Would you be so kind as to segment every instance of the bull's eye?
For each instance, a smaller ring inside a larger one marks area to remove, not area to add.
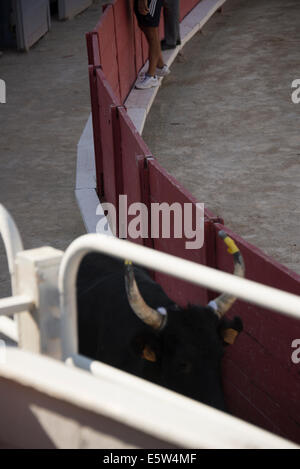
[[[179,364],[179,371],[182,373],[189,373],[191,370],[191,363],[187,361],[181,361]]]

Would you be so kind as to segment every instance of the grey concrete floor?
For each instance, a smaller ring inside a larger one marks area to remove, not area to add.
[[[94,27],[101,15],[100,0],[96,0],[95,4],[71,21],[59,22],[52,18],[52,29],[27,54],[6,50],[0,58],[0,77],[6,81],[7,89],[7,104],[0,104],[0,202],[11,211],[20,229],[26,249],[49,245],[64,250],[72,240],[85,232],[74,194],[77,144],[90,113],[90,103],[85,33]],[[0,239],[0,297],[10,295],[10,286],[4,249]]]
[[[146,123],[143,136],[158,161],[188,189],[196,198],[217,215],[223,216],[228,226],[278,261],[300,274],[300,265],[300,106],[291,102],[291,82],[300,76],[299,56],[300,44],[300,0],[229,0],[222,14],[216,14],[201,33],[197,34],[184,48],[171,68],[172,72],[164,81]]]

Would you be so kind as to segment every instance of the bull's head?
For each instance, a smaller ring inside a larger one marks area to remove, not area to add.
[[[162,330],[167,325],[167,311],[163,308],[154,309],[149,307],[142,298],[135,280],[132,264],[130,261],[125,261],[125,283],[128,300],[131,307],[137,316],[147,325],[158,331]],[[219,235],[228,247],[228,252],[233,255],[234,261],[234,274],[240,277],[244,277],[245,271],[244,261],[239,249],[234,242],[224,231],[220,231]],[[236,300],[235,296],[224,293],[208,303],[208,307],[212,309],[220,320],[232,306]]]
[[[136,337],[135,346],[136,352],[146,361],[148,369],[154,373],[151,379],[181,393],[224,410],[223,395],[221,388],[221,374],[220,369],[224,343],[233,343],[236,336],[242,329],[241,319],[236,318],[232,321],[227,320],[223,317],[237,299],[233,296],[225,293],[218,296],[205,307],[197,306],[190,306],[185,309],[180,308],[176,305],[167,309],[163,307],[154,309],[147,305],[140,293],[135,278],[132,263],[127,261],[125,265],[125,283],[128,301],[133,311],[148,327],[143,334]],[[234,241],[223,231],[219,231],[219,235],[227,245],[229,253],[233,255],[234,263],[234,274],[244,278],[245,272],[244,260]],[[155,380],[155,373],[159,373]]]

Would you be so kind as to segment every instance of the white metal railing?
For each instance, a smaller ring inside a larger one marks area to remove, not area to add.
[[[0,299],[0,316],[9,316],[22,312],[26,311],[30,311],[33,307],[34,304],[32,298],[28,296],[24,295],[16,295],[14,296]]]
[[[1,203],[0,205],[0,231],[4,244],[6,252],[10,276],[11,278],[11,286],[12,294],[15,296],[17,284],[15,262],[17,253],[23,251],[23,243],[18,229],[13,219],[10,214]],[[4,317],[0,317],[0,332],[2,331],[6,336],[15,341],[18,341],[18,331],[17,322],[10,318]]]
[[[101,234],[83,236],[72,242],[65,253],[51,248],[42,248],[22,252],[22,243],[15,224],[2,206],[0,221],[0,232],[4,238],[8,256],[14,296],[0,300],[0,315],[9,315],[22,312],[20,324],[20,343],[23,348],[64,360],[69,365],[89,371],[101,383],[95,385],[101,389],[111,383],[115,383],[115,390],[126,389],[131,382],[130,396],[136,390],[141,394],[143,402],[140,407],[123,403],[121,413],[118,399],[111,404],[109,398],[113,391],[106,394],[107,403],[106,408],[109,415],[114,415],[116,408],[119,422],[130,422],[142,431],[148,426],[150,433],[155,433],[161,418],[163,408],[166,415],[172,415],[180,403],[190,406],[189,419],[187,420],[185,410],[180,418],[180,425],[175,428],[168,427],[172,441],[190,441],[194,437],[203,443],[203,447],[217,447],[224,444],[224,428],[226,428],[226,447],[249,447],[249,442],[260,447],[288,447],[292,445],[288,442],[214,409],[188,399],[90,359],[78,354],[77,331],[76,277],[81,260],[89,252],[96,251],[122,259],[129,259],[136,264],[171,275],[214,290],[227,292],[245,300],[300,319],[300,297],[210,268],[119,239]],[[142,409],[150,407],[155,400],[158,406],[155,412],[155,418],[145,419]],[[190,418],[196,414],[200,419],[196,418],[193,432],[190,426]],[[14,325],[12,321],[6,324],[7,332]],[[98,405],[95,395],[89,405]],[[10,374],[10,366],[5,366],[6,373]],[[161,402],[168,396],[162,407]],[[15,269],[17,257],[17,276]],[[206,431],[210,427],[210,436]],[[7,316],[0,319],[8,320]]]
[[[114,422],[110,449],[119,447],[124,440],[135,447],[136,442],[132,438],[132,430],[129,441],[124,434],[124,425],[130,429],[141,432],[153,443],[153,437],[180,448],[211,448],[286,449],[299,448],[295,444],[229,415],[119,370],[98,362],[93,362],[91,366],[97,370],[97,378],[81,369],[89,369],[89,360],[83,357],[81,361],[76,360],[76,367],[65,366],[62,362],[44,357],[38,354],[32,354],[15,347],[9,347],[7,351],[7,362],[0,365],[0,375],[18,385],[12,394],[7,396],[1,391],[0,408],[1,421],[0,438],[16,446],[15,440],[8,440],[7,428],[11,427],[10,437],[21,432],[26,434],[29,425],[25,415],[29,417],[33,414],[39,423],[39,435],[46,434],[53,445],[56,441],[57,446],[65,448],[83,441],[86,447],[103,447],[111,431],[111,425],[103,424],[103,417]],[[46,411],[41,397],[36,405],[36,390],[47,397]],[[19,418],[25,401],[32,411],[24,414],[24,418]],[[37,445],[38,435],[29,431],[32,445]],[[101,429],[100,440],[95,440],[98,430],[96,422],[100,422]],[[76,421],[76,408],[82,417],[81,422]],[[71,427],[72,439],[66,438],[66,433],[70,432]],[[75,408],[70,415],[70,405],[74,404]],[[92,426],[92,436],[87,430]],[[8,403],[10,407],[9,412],[5,411]],[[68,423],[69,419],[73,422],[72,427]],[[80,425],[85,427],[80,433]],[[57,426],[58,415],[61,420]],[[17,418],[18,428],[14,425]],[[91,418],[91,413],[97,416]],[[44,437],[41,443],[45,444]]]
[[[0,233],[3,239],[4,244],[6,251],[8,263],[9,271],[11,278],[12,292],[15,293],[16,285],[16,277],[15,260],[18,252],[23,251],[23,245],[21,237],[18,229],[13,219],[8,211],[0,203]]]
[[[214,290],[224,291],[251,302],[300,319],[300,297],[219,271],[187,261],[122,240],[104,235],[95,235],[91,234],[80,237],[69,246],[62,259],[59,272],[59,282],[62,335],[62,354],[68,365],[88,371],[104,384],[106,376],[103,364],[78,354],[77,333],[77,303],[75,287],[78,270],[81,261],[85,255],[92,251],[96,251],[122,259],[129,259],[136,264],[168,274]],[[176,423],[180,422],[180,430],[174,428],[164,429],[164,433],[169,438],[172,434],[172,441],[180,441],[184,447],[195,447],[191,442],[197,441],[196,446],[202,448],[273,448],[292,448],[291,443],[286,440],[282,441],[276,436],[243,421],[200,403],[191,401],[191,413],[185,412],[183,419],[174,405],[184,399],[180,394],[173,401],[168,400],[161,407],[161,400],[159,406],[159,419],[155,425],[150,427],[153,434],[156,428],[161,428],[164,415],[168,415],[168,422],[171,415],[176,415]],[[117,384],[117,389],[122,389],[122,397],[127,385],[127,379],[135,379],[135,383],[130,393],[131,397],[135,393],[144,397],[148,385],[151,390],[150,399],[139,408],[136,402],[130,410],[130,419],[133,425],[140,425],[141,430],[145,429],[149,423],[145,415],[144,408],[150,409],[155,399],[156,386],[125,374],[119,370],[114,370],[110,368],[109,382]],[[200,417],[192,430],[191,421],[192,415]],[[163,396],[166,391],[160,388],[157,392]],[[122,422],[121,411],[118,405],[118,415]],[[155,411],[151,410],[153,418],[157,415]],[[124,421],[128,422],[128,414]]]
[[[9,212],[0,203],[0,233],[3,239],[7,257],[11,283],[12,296],[0,299],[0,332],[13,341],[18,342],[21,347],[35,352],[48,354],[55,358],[61,358],[59,316],[58,290],[57,286],[58,268],[63,252],[50,248],[42,248],[25,251],[23,245],[19,231]],[[9,318],[14,315],[14,319]]]
[[[231,294],[241,299],[292,317],[300,319],[300,297],[295,295],[242,278],[182,259],[119,239],[100,234],[89,234],[80,237],[70,244],[63,257],[59,273],[59,284],[62,326],[63,353],[65,358],[77,354],[77,310],[75,286],[78,269],[82,258],[91,251],[96,251],[122,259],[129,259],[134,263],[214,290]]]
[[[201,265],[119,239],[101,234],[93,234],[85,235],[75,240],[68,248],[65,253],[49,248],[43,248],[31,251],[23,251],[23,246],[19,232],[10,214],[0,204],[0,232],[3,238],[7,254],[12,285],[13,297],[0,299],[0,331],[8,331],[13,339],[17,338],[17,330],[15,322],[6,317],[17,313],[28,311],[26,329],[36,334],[36,341],[49,340],[49,347],[56,358],[62,353],[63,359],[73,356],[78,352],[77,335],[77,308],[75,287],[78,269],[83,256],[92,251],[96,251],[122,259],[129,259],[136,264],[215,290],[231,294],[241,299],[295,318],[300,319],[300,297],[292,294]],[[42,327],[42,334],[37,331],[30,312],[37,308],[39,304],[38,319],[38,327]],[[24,278],[18,282],[16,268],[16,259],[18,255],[18,275]],[[49,296],[50,291],[52,306],[48,308]],[[38,349],[46,349],[41,342]],[[58,272],[52,269],[55,263]],[[54,312],[54,303],[59,311]],[[39,275],[43,278],[44,282],[40,282]],[[59,294],[56,300],[55,289]]]

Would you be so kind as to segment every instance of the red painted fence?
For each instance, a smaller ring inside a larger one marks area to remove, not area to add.
[[[106,8],[94,31],[87,34],[87,40],[97,179],[98,194],[102,201],[112,202],[117,208],[119,195],[127,194],[127,203],[142,202],[149,208],[151,203],[187,203],[191,203],[195,209],[196,201],[182,186],[159,165],[136,130],[122,105],[147,57],[146,43],[138,27],[132,10],[133,2],[118,1]],[[278,434],[300,443],[300,365],[293,364],[291,360],[292,349],[291,344],[293,340],[300,337],[300,322],[279,315],[259,307],[238,301],[230,311],[229,316],[239,315],[243,320],[245,329],[234,346],[228,348],[223,365],[223,376],[226,399],[230,411],[237,416]],[[232,272],[232,260],[216,233],[224,228],[240,247],[245,259],[247,278],[297,294],[300,292],[300,277],[268,257],[224,226],[222,221],[206,210],[204,223],[205,239],[203,249],[190,251],[185,248],[186,238],[175,238],[173,233],[169,239],[160,238],[131,240],[171,254],[228,272]],[[155,277],[171,297],[180,304],[191,302],[204,304],[216,294],[179,280],[157,273]],[[199,2],[195,0],[181,0],[181,19]],[[152,221],[148,219],[148,230]]]

